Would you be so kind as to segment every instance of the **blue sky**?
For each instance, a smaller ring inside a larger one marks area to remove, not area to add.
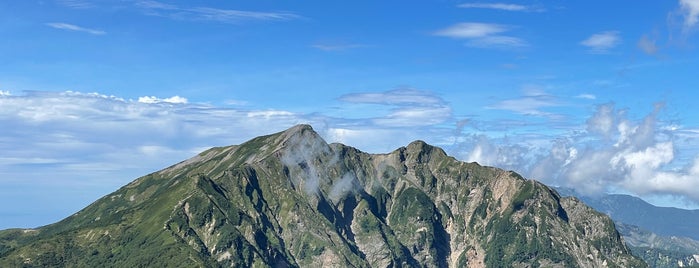
[[[699,209],[699,185],[699,95],[699,31],[699,0],[655,1],[446,1],[226,1],[44,0],[40,1],[0,1],[0,202],[7,205],[0,207],[0,228],[40,226],[61,219],[140,176],[185,159],[209,147],[238,144],[253,137],[282,130],[299,123],[310,123],[329,142],[341,142],[371,153],[388,152],[419,138],[442,148],[458,159],[515,170],[526,176],[553,185],[572,187],[584,192],[617,192],[633,194],[659,205]]]

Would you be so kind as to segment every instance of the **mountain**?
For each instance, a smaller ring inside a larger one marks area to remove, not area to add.
[[[624,238],[628,245],[636,256],[640,256],[645,261],[652,267],[660,268],[689,267],[699,267],[699,241],[684,237],[668,236],[662,236],[643,229],[643,228],[618,222],[617,227],[620,233]]]
[[[594,210],[575,198],[562,198],[555,191],[536,181],[525,179],[513,172],[457,161],[439,148],[417,141],[387,154],[368,154],[341,144],[328,144],[308,125],[299,125],[280,133],[255,138],[240,145],[210,149],[190,159],[138,179],[59,222],[36,229],[11,229],[0,232],[0,267],[64,266],[83,267],[348,267],[646,267],[645,263],[631,254],[609,217]]]
[[[574,196],[579,198],[589,206],[610,216],[615,222],[621,234],[634,254],[641,257],[652,267],[699,267],[699,229],[696,224],[699,220],[699,210],[688,210],[675,208],[659,207],[650,204],[637,197],[620,194],[605,194],[593,196],[581,194],[572,189],[556,187],[555,189],[563,196]]]
[[[583,195],[571,189],[561,188],[554,188],[560,193],[565,196],[574,196],[579,198],[589,205],[597,210],[607,214],[616,221],[638,226],[657,234],[665,236],[672,236],[687,237],[695,240],[699,240],[699,229],[696,224],[699,223],[699,210],[690,210],[667,207],[659,207],[652,205],[637,197],[620,194],[607,194],[595,196]]]

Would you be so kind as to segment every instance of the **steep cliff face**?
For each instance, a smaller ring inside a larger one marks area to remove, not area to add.
[[[309,126],[300,125],[280,133],[256,138],[241,145],[211,149],[193,158],[158,172],[143,177],[100,199],[83,210],[58,223],[33,230],[7,230],[0,233],[0,266],[32,265],[109,266],[167,266],[340,267],[418,267],[646,267],[644,263],[630,254],[609,218],[589,208],[574,198],[562,198],[554,191],[538,182],[524,179],[515,173],[458,161],[448,156],[440,149],[418,141],[388,154],[367,154],[345,145],[325,143]]]

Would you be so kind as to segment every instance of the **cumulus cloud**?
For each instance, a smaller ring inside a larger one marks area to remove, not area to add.
[[[587,194],[597,194],[612,190],[620,190],[642,196],[655,196],[659,195],[688,197],[699,204],[699,194],[695,191],[699,186],[699,156],[684,169],[670,168],[678,159],[678,148],[675,133],[684,133],[692,130],[682,130],[676,125],[668,126],[659,121],[658,116],[663,110],[664,104],[657,104],[652,111],[641,119],[631,119],[625,109],[618,109],[613,102],[597,106],[594,113],[587,119],[586,125],[578,128],[585,131],[576,131],[567,135],[553,135],[548,145],[527,143],[527,139],[514,137],[504,138],[481,135],[468,137],[461,141],[462,159],[507,168],[520,172],[527,177],[537,179],[553,185],[571,187]]]
[[[468,162],[477,162],[483,165],[494,166],[506,169],[515,170],[524,162],[527,151],[531,149],[527,146],[516,144],[507,144],[500,145],[493,143],[486,135],[476,135],[469,138],[475,141],[475,142],[464,160]]]
[[[47,26],[58,29],[72,31],[83,32],[88,33],[94,35],[103,35],[107,32],[100,30],[87,28],[71,24],[60,22],[53,22],[51,23],[46,23]]]
[[[596,108],[596,112],[587,120],[587,128],[588,132],[593,133],[600,134],[605,137],[610,137],[615,129],[617,122],[616,123],[617,117],[613,102],[608,104],[600,105]]]
[[[579,43],[582,45],[588,47],[591,53],[599,54],[603,54],[607,53],[612,49],[621,43],[621,39],[618,31],[606,31],[598,33],[592,35]]]
[[[502,35],[513,27],[499,24],[472,22],[467,22],[463,23],[459,23],[434,32],[434,35],[459,39],[468,39],[467,46],[486,48],[492,47],[509,48],[523,47],[527,45],[526,41],[519,38],[506,35]]]

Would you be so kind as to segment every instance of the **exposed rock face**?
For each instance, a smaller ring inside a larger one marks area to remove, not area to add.
[[[32,231],[8,230],[0,233],[0,266],[32,265],[105,266],[140,266],[347,267],[645,267],[644,263],[631,255],[609,218],[589,208],[574,198],[562,198],[554,191],[538,182],[524,179],[515,173],[455,160],[440,149],[419,141],[387,154],[368,154],[340,144],[326,144],[309,126],[299,125],[281,133],[256,138],[241,145],[211,149],[189,160],[138,179],[61,222]]]

